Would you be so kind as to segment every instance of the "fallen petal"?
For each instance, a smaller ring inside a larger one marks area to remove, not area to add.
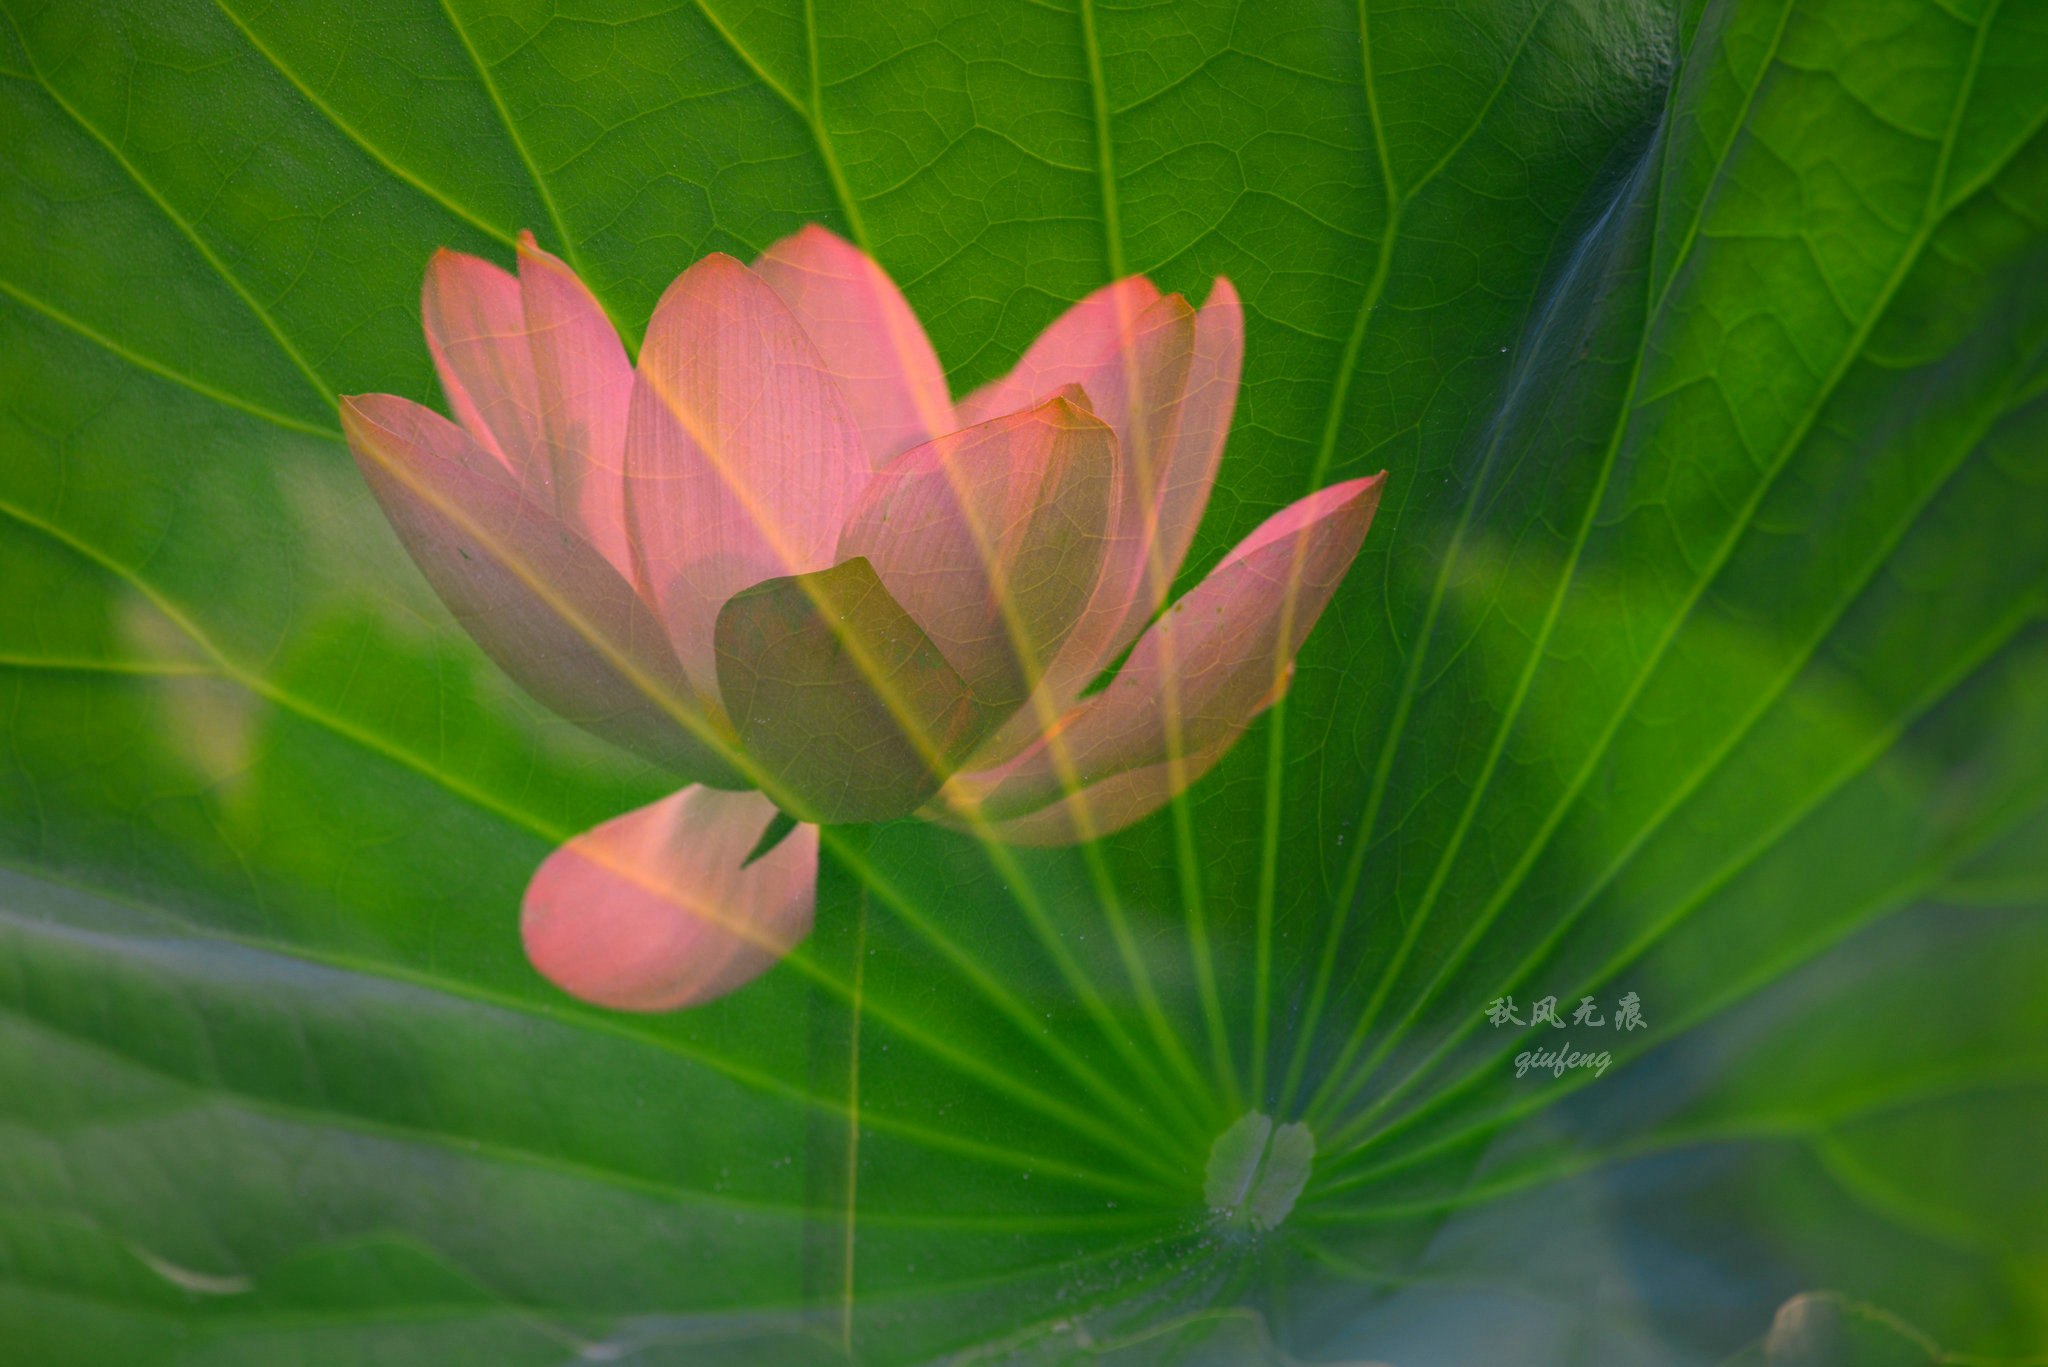
[[[1385,475],[1338,484],[1309,496],[1268,519],[1144,634],[1107,688],[1071,709],[1061,723],[1022,754],[991,772],[978,754],[977,769],[957,778],[947,791],[950,803],[994,821],[1034,811],[1064,796],[1123,774],[1226,747],[1286,689],[1295,654],[1354,560],[1377,505]]]
[[[532,697],[566,719],[688,777],[735,785],[739,781],[717,752],[678,718],[697,715],[698,705],[656,617],[620,574],[550,512],[523,499],[512,477],[464,431],[432,411],[391,395],[344,397],[340,417],[359,468],[400,539],[460,625]]]
[[[944,373],[922,326],[899,290],[880,266],[854,246],[818,225],[811,225],[769,247],[753,269],[784,300],[830,369],[861,432],[873,468],[878,470],[903,451],[955,430],[956,424]]]
[[[542,459],[550,474],[554,509],[623,575],[633,574],[624,503],[624,448],[627,416],[633,387],[633,370],[611,321],[590,291],[565,263],[538,248],[529,232],[519,239],[519,279],[541,420]]]
[[[621,1010],[660,1011],[703,1003],[732,991],[765,972],[809,933],[812,924],[818,852],[818,829],[801,824],[752,864],[744,863],[777,811],[762,795],[693,786],[578,835],[547,858],[529,883],[522,905],[521,930],[527,956],[537,971],[576,998]]]
[[[871,473],[861,434],[823,360],[778,294],[736,259],[716,253],[696,263],[673,283],[656,309],[642,350],[629,414],[626,445],[627,505],[642,581],[654,595],[683,664],[699,691],[715,699],[719,685],[713,631],[720,609],[736,592],[770,578],[803,574],[829,567],[841,528]]]
[[[1077,621],[1099,578],[1117,502],[1118,448],[1110,428],[1066,397],[1054,397],[1039,406],[951,434],[907,452],[872,481],[839,539],[839,558],[866,557],[894,598],[927,634],[982,702],[1001,711],[1019,705]]]
[[[544,431],[520,283],[513,275],[479,258],[441,248],[431,259],[422,287],[422,318],[427,341],[453,415],[484,449],[496,456],[536,501],[552,507],[552,496],[538,493],[552,479],[543,453]]]
[[[856,558],[815,574],[769,580],[734,596],[720,613],[716,633],[720,681],[733,726],[779,801],[806,820],[824,823],[881,821],[907,814],[923,803],[986,727],[989,716],[951,665],[883,586],[869,562]]]

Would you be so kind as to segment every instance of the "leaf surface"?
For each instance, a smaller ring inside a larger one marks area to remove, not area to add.
[[[2037,1178],[2000,1157],[2040,1128],[2039,908],[2048,903],[2048,20],[2021,0],[560,5],[521,0],[6,0],[0,25],[0,1356],[41,1364],[1467,1360],[1499,1288],[1545,1265],[1559,1316],[1512,1339],[1526,1361],[1717,1361],[1760,1339],[1778,1306],[1822,1287],[1896,1313],[1945,1349],[1982,1356],[2048,1352]],[[703,1009],[625,1017],[566,998],[526,964],[516,928],[522,890],[570,836],[671,792],[676,779],[546,713],[450,617],[378,511],[341,438],[337,394],[391,393],[438,408],[420,277],[437,247],[513,266],[519,231],[563,259],[637,354],[661,292],[691,263],[822,223],[872,252],[928,329],[954,395],[1008,373],[1043,326],[1114,279],[1143,272],[1164,292],[1229,277],[1244,308],[1243,380],[1219,478],[1176,587],[1185,591],[1268,516],[1314,490],[1388,470],[1365,549],[1311,633],[1279,705],[1184,797],[1097,845],[1022,850],[909,821],[823,832],[816,930],[759,982]],[[1306,1123],[1314,1165],[1277,1229],[1223,1237],[1203,1200],[1212,1143],[1239,1115]],[[1645,1028],[1602,1027],[1613,1067],[1515,1076],[1536,1037],[1585,1036],[1572,1007],[1638,993]],[[1557,998],[1568,1026],[1491,1027],[1485,1009]],[[1688,1243],[1688,1211],[1720,1212],[1727,1241]]]

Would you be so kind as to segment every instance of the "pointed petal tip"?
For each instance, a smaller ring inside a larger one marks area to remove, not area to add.
[[[873,472],[863,436],[835,378],[797,317],[768,281],[731,255],[712,252],[672,281],[653,313],[637,365],[624,442],[627,519],[640,570],[699,689],[716,699],[715,621],[724,602],[749,584],[827,569],[842,526]]]
[[[345,437],[354,445],[369,435],[370,429],[379,429],[402,438],[396,427],[423,413],[439,420],[441,414],[400,396],[382,393],[366,393],[355,395],[342,395],[337,397],[337,409]]]
[[[723,252],[711,252],[692,264],[685,272],[685,274],[695,271],[736,271],[748,274],[753,273],[746,263],[729,253]]]
[[[373,415],[375,403],[366,402],[389,396],[371,395],[347,395],[338,397],[337,410],[345,441],[359,467],[366,458],[363,447],[372,439],[372,430],[379,425]]]
[[[1343,502],[1366,501],[1374,510],[1384,491],[1389,472],[1383,470],[1375,474],[1343,482],[1333,488],[1351,491],[1344,496]]]
[[[851,241],[819,223],[813,222],[806,224],[795,232],[786,236],[768,249],[770,254],[783,245],[800,243],[813,250],[843,251],[865,256],[864,252]]]
[[[1214,278],[1209,292],[1197,314],[1197,326],[1207,346],[1216,349],[1219,363],[1227,373],[1233,401],[1241,365],[1245,323],[1243,303],[1229,277],[1219,275]]]
[[[748,265],[728,253],[712,252],[691,263],[671,281],[656,304],[656,315],[688,298],[710,291],[730,287],[741,280],[758,281],[758,276]],[[650,333],[655,325],[650,321]]]
[[[529,230],[521,230],[517,238],[516,255],[519,273],[523,277],[529,266],[536,266],[556,272],[577,282],[578,286],[584,288],[580,275],[560,256],[540,246],[534,234]]]
[[[1357,478],[1321,488],[1273,514],[1223,556],[1219,569],[1239,561],[1285,537],[1307,533],[1309,529],[1334,519],[1347,519],[1355,524],[1354,534],[1361,539],[1373,519],[1387,478],[1385,470],[1375,475]]]
[[[815,222],[771,244],[753,263],[753,271],[782,298],[827,364],[862,432],[872,468],[878,470],[905,451],[959,427],[942,367],[916,314],[881,264],[860,247]]]
[[[1382,491],[1389,473],[1383,470],[1372,475],[1353,478],[1327,487],[1321,492],[1334,503],[1348,503],[1363,495],[1369,495],[1376,498]]]
[[[423,322],[430,334],[435,330],[436,293],[442,289],[450,276],[461,269],[466,261],[475,260],[444,245],[433,250],[422,276],[421,287],[421,302]]]
[[[435,409],[398,395],[372,392],[362,394],[338,396],[337,408],[346,436],[373,427],[409,442],[421,424],[431,428],[460,432],[459,427]]]
[[[1348,572],[1368,530],[1386,478],[1384,472],[1325,487],[1276,512],[1233,548],[1201,582],[1148,627],[1107,688],[1076,706],[1061,728],[1005,766],[956,782],[955,790],[998,821],[1058,804],[1067,785],[1059,759],[1083,778],[1083,793],[1096,792],[1132,820],[1154,808],[1200,769],[1176,776],[1170,763],[1173,753],[1222,755],[1257,715],[1283,697],[1293,682],[1296,654]],[[1056,813],[1004,831],[1000,838],[1036,843],[1068,828]]]
[[[441,245],[431,254],[425,276],[430,284],[450,271],[463,271],[479,269],[501,275],[510,274],[488,259]]]

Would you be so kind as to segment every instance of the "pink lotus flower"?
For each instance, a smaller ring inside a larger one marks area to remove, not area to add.
[[[1058,844],[1103,835],[1152,812],[1211,767],[1291,678],[1293,656],[1358,552],[1385,476],[1320,490],[1270,518],[1155,622],[1205,508],[1236,401],[1244,328],[1235,290],[1220,278],[1201,311],[1135,277],[1103,287],[1051,324],[1009,375],[954,403],[924,330],[880,267],[816,226],[777,243],[751,266],[713,254],[681,274],[656,306],[636,370],[602,309],[570,269],[522,236],[516,277],[467,255],[437,253],[423,287],[424,330],[457,422],[389,394],[345,398],[341,418],[360,468],[402,542],[464,628],[534,698],[571,721],[669,768],[689,786],[574,838],[542,863],[524,897],[521,932],[534,967],[572,995],[622,1009],[663,1010],[715,998],[762,973],[810,930],[821,823],[887,820],[912,813],[1013,843]],[[1128,659],[1100,692],[1082,692],[1129,647]]]

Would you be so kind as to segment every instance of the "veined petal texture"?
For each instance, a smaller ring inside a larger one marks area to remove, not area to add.
[[[871,473],[863,439],[825,362],[783,300],[759,277],[730,256],[714,255],[697,262],[673,283],[654,312],[637,369],[627,433],[627,509],[641,579],[661,611],[678,653],[698,690],[716,698],[718,685],[713,629],[720,609],[734,593],[770,578],[803,574],[830,566],[840,530]]]
[[[467,433],[432,411],[391,395],[369,395],[343,400],[341,417],[357,464],[400,539],[461,626],[529,695],[566,719],[688,777],[730,784],[738,781],[717,752],[681,719],[697,716],[698,703],[654,613],[598,552],[548,511],[522,498],[512,476]]]
[[[1042,331],[1009,374],[973,392],[958,404],[959,421],[970,425],[1026,407],[1068,384],[1079,382],[1111,353],[1138,318],[1161,297],[1155,287],[1145,277],[1133,275],[1101,287],[1070,307]]]
[[[753,268],[786,303],[830,369],[860,430],[873,467],[879,470],[901,452],[954,430],[957,425],[943,370],[923,328],[900,291],[875,261],[822,226],[811,225],[769,247]]]
[[[544,427],[520,281],[513,275],[478,257],[443,249],[433,254],[422,284],[422,320],[427,342],[452,413],[469,434],[507,469],[531,498],[550,478],[543,449]],[[551,507],[551,497],[535,497]]]
[[[615,328],[591,292],[566,264],[536,246],[530,233],[520,235],[519,276],[541,422],[544,464],[549,474],[555,510],[625,576],[634,574],[624,505],[624,437],[635,375]]]
[[[1147,282],[1134,278],[1096,292],[1050,326],[1012,374],[962,403],[963,413],[1012,401],[1024,386],[1056,380],[1081,386],[1091,406],[1119,435],[1122,463],[1119,513],[1101,580],[1084,616],[1047,668],[1039,694],[990,742],[991,759],[1013,756],[1033,740],[1035,718],[1065,713],[1086,685],[1123,652],[1162,603],[1184,559],[1209,497],[1235,405],[1242,355],[1243,310],[1229,281],[1219,279],[1199,316],[1177,295],[1160,297]]]
[[[1151,609],[1145,598],[1148,579],[1158,580],[1158,597],[1164,597],[1166,576],[1148,575],[1161,481],[1171,456],[1194,352],[1195,313],[1179,295],[1157,299],[1129,326],[1115,348],[1071,380],[1087,392],[1095,412],[1118,434],[1121,462],[1121,487],[1117,520],[1100,581],[1084,617],[1053,664],[1048,682],[1057,701],[1064,704],[1130,643]]]
[[[1018,705],[1078,620],[1099,579],[1117,506],[1118,445],[1108,426],[1076,404],[1078,390],[1035,408],[982,423],[907,452],[872,481],[840,538],[839,558],[867,557],[896,601],[914,618],[983,702],[1001,708]]]

